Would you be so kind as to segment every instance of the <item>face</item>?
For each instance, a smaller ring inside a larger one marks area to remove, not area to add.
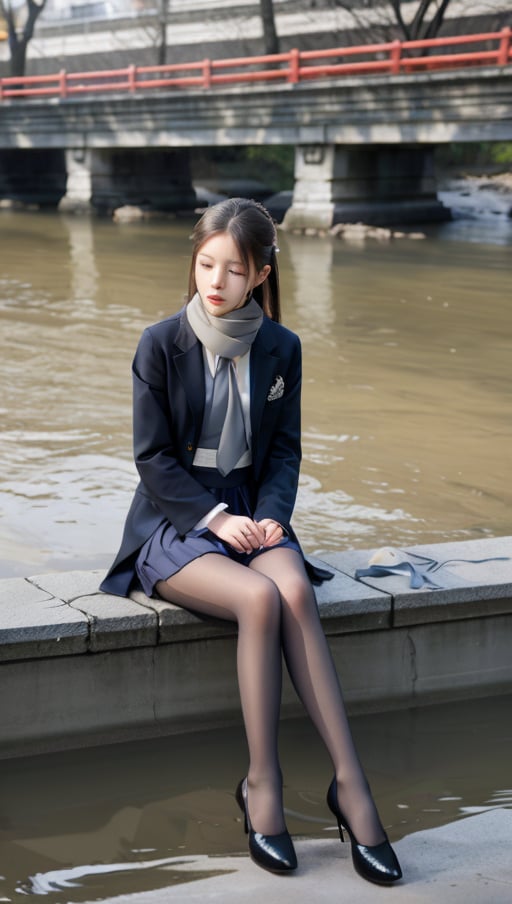
[[[267,265],[261,271],[257,272],[252,261],[249,268],[244,265],[236,244],[228,233],[218,233],[204,242],[197,254],[194,271],[197,290],[205,308],[210,315],[219,317],[243,306],[249,292],[266,279],[271,268]]]

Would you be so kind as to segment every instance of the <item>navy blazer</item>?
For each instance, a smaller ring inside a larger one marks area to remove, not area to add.
[[[120,549],[112,566],[101,585],[101,590],[127,597],[135,576],[134,563],[140,548],[164,519],[170,522],[182,536],[216,505],[212,495],[190,473],[202,426],[205,392],[204,365],[202,346],[189,325],[185,307],[177,314],[145,329],[133,360],[133,422],[135,462],[140,478],[126,521]],[[256,487],[255,520],[273,518],[292,534],[290,521],[296,498],[301,456],[300,427],[301,349],[298,336],[265,316],[250,352],[250,400],[252,468]]]

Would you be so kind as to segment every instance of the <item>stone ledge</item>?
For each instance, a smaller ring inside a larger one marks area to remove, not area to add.
[[[391,623],[391,600],[389,594],[363,585],[335,568],[331,568],[334,575],[332,579],[315,589],[319,610],[327,633],[342,633],[389,628]],[[233,636],[237,633],[234,625],[211,618],[200,618],[172,604],[159,600],[149,598],[142,592],[136,591],[131,594],[132,600],[154,612],[158,619],[160,643],[180,643],[184,641]],[[321,566],[326,564],[317,559],[309,558]]]
[[[0,581],[0,660],[46,656],[50,648],[54,656],[83,653],[87,650],[89,630],[88,622],[83,614],[70,607],[62,600],[27,580],[15,578]]]
[[[382,577],[364,577],[361,582],[367,586],[389,594],[392,599],[392,614],[391,627],[485,617],[512,613],[512,537],[496,538],[408,547],[404,552],[411,552],[443,562],[454,559],[465,560],[445,567],[431,574],[432,578],[442,584],[442,589],[429,589],[426,585],[418,590],[410,589],[407,577],[395,575]],[[367,567],[371,551],[351,550],[344,552],[327,554],[322,558],[326,564],[352,577],[357,569]],[[472,562],[468,560],[492,559],[504,557],[504,561]]]
[[[62,573],[39,575],[26,579],[30,584],[51,595],[78,618],[81,617],[87,627],[86,652],[95,652],[126,647],[135,647],[153,645],[157,642],[158,630],[157,618],[151,611],[128,599],[113,596],[99,592],[98,585],[104,572],[96,571],[87,572],[75,571]],[[49,646],[40,655],[53,656],[53,649]]]
[[[103,575],[102,571],[74,571],[0,580],[0,661],[91,653],[164,644],[174,644],[234,636],[236,632],[234,625],[213,619],[203,619],[169,603],[149,598],[141,592],[135,592],[127,599],[99,593],[98,585]],[[355,550],[328,554],[313,560],[334,570],[334,578],[315,590],[325,631],[329,636],[366,631],[387,630],[405,626],[493,616],[512,613],[512,536],[472,541],[415,546],[404,550],[441,561],[460,559],[431,575],[443,585],[441,589],[411,589],[405,576],[367,577],[360,581],[354,579],[355,570],[367,565],[371,550]],[[468,560],[494,559],[499,557],[505,560],[472,563]]]
[[[129,599],[101,593],[97,590],[103,571],[73,571],[64,573],[46,574],[0,581],[0,661],[100,652],[162,644],[175,644],[233,636],[237,633],[234,625],[213,619],[202,619],[172,604],[149,598],[142,592],[134,592]],[[391,598],[389,594],[355,581],[334,568],[334,578],[315,590],[321,615],[327,634],[386,629],[391,626]]]
[[[102,594],[97,589],[104,572],[74,572],[0,581],[0,668],[4,692],[0,698],[0,758],[79,746],[171,734],[241,718],[236,679],[236,645],[234,625],[201,619],[175,606],[137,594],[131,600]],[[457,558],[476,559],[507,555],[507,561],[459,566],[444,571],[445,589],[410,591],[407,578],[397,576],[355,581],[353,569],[367,564],[370,553],[362,551],[326,554],[324,560],[334,568],[334,578],[317,589],[318,606],[350,712],[379,710],[509,692],[512,685],[511,639],[512,635],[512,537],[500,539],[417,547],[415,551],[438,559]],[[283,715],[293,715],[302,710],[286,672],[283,684]]]

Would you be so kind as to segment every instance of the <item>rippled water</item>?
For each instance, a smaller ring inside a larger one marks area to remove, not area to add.
[[[355,246],[328,239],[280,235],[285,322],[302,336],[304,351],[304,463],[295,523],[308,551],[512,534],[509,475],[512,318],[510,311],[511,232],[507,220],[461,221],[431,231],[424,240]],[[0,353],[2,440],[0,447],[0,576],[108,564],[115,549],[136,478],[131,460],[130,361],[142,327],[178,308],[186,285],[190,223],[178,221],[119,226],[109,222],[42,214],[0,212]],[[247,765],[240,725],[212,732],[3,762],[0,772],[0,902],[44,895],[51,904],[86,901],[189,881],[202,874],[195,856],[246,851],[232,787]],[[353,718],[354,735],[391,839],[512,802],[510,697]],[[296,720],[283,723],[281,739],[289,828],[296,835],[334,838],[337,833],[323,801],[331,767],[309,723]]]
[[[0,781],[0,901],[15,902],[24,896],[44,896],[49,904],[70,904],[189,882],[219,872],[215,855],[246,852],[246,842],[233,788],[247,766],[241,726],[168,738],[1,762]],[[352,721],[354,735],[387,831],[393,841],[412,832],[441,825],[488,809],[512,805],[510,708],[511,696],[356,717]],[[280,741],[288,827],[295,837],[337,838],[337,829],[324,801],[331,774],[326,754],[309,722],[299,719],[283,722]],[[209,861],[198,860],[199,855],[213,855]]]
[[[479,240],[467,240],[460,222],[433,231],[423,240],[405,239],[388,244],[349,245],[336,240],[280,234],[284,322],[301,335],[304,354],[303,429],[304,461],[294,524],[308,552],[512,534],[509,468],[512,425],[510,416],[512,321],[510,310],[511,238],[507,234],[508,222],[502,218],[500,229],[482,226]],[[94,219],[1,211],[0,216],[0,354],[2,438],[0,449],[0,577],[108,564],[116,548],[136,478],[131,460],[131,402],[130,363],[142,327],[180,308],[187,281],[190,222],[177,220],[124,225]]]

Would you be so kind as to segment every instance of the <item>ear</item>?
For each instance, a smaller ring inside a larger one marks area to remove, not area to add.
[[[266,280],[268,276],[271,271],[271,266],[267,264],[262,268],[256,276],[254,283],[253,288],[262,284]]]

